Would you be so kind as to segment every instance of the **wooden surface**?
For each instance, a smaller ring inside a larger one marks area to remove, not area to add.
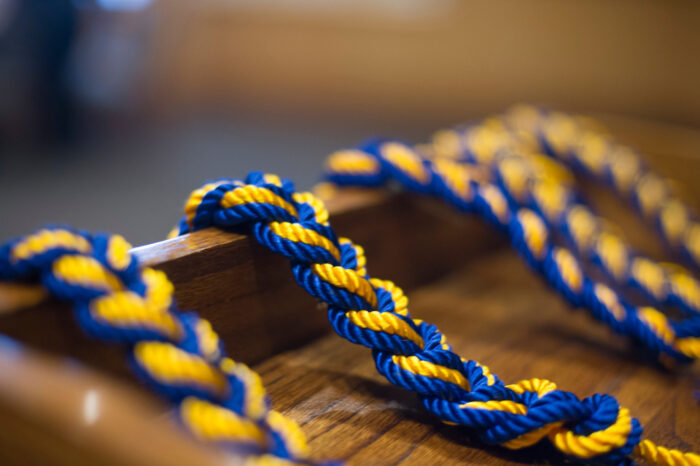
[[[647,437],[669,447],[700,450],[700,407],[693,397],[693,383],[700,375],[697,367],[684,373],[671,374],[645,361],[622,339],[588,317],[583,310],[574,311],[549,290],[510,250],[504,249],[479,259],[435,282],[409,293],[409,308],[413,316],[437,324],[460,355],[486,364],[507,383],[534,377],[546,378],[582,397],[598,393],[611,393],[642,422]],[[318,459],[341,458],[352,464],[483,464],[560,462],[562,458],[546,444],[515,452],[484,446],[464,429],[443,425],[421,407],[416,396],[402,389],[392,387],[375,369],[369,350],[352,344],[335,335],[328,335],[300,349],[275,356],[256,366],[270,394],[274,406],[300,423],[309,440],[314,457]]]
[[[179,464],[194,464],[204,466],[243,464],[239,459],[230,453],[211,449],[194,440],[190,434],[161,414],[164,410],[163,403],[157,403],[138,392],[98,373],[87,370],[76,362],[38,355],[0,336],[0,429],[0,465],[33,464],[71,466],[78,464],[111,466],[122,465],[135,465],[164,466],[173,464],[173,458],[178,458]]]
[[[693,383],[700,378],[697,366],[680,373],[669,373],[643,359],[626,342],[580,312],[574,312],[526,268],[500,237],[477,219],[458,215],[435,200],[373,192],[354,192],[341,194],[329,206],[334,229],[365,247],[371,275],[395,281],[409,292],[411,314],[438,325],[461,356],[483,362],[508,383],[531,377],[547,378],[583,397],[597,392],[612,393],[642,421],[647,437],[670,447],[700,450],[700,407],[693,397]],[[316,459],[346,459],[352,464],[425,464],[470,462],[482,464],[559,462],[561,458],[546,444],[518,452],[484,446],[463,429],[442,425],[420,407],[414,395],[391,386],[375,372],[369,351],[332,336],[324,311],[295,284],[287,263],[247,238],[213,229],[134,249],[144,263],[165,270],[176,285],[176,296],[182,309],[195,309],[214,324],[234,358],[252,364],[261,373],[275,407],[300,422]],[[85,338],[70,316],[70,308],[45,300],[38,305],[15,312],[0,313],[0,332],[40,349],[73,357],[100,372],[114,375],[131,386],[109,390],[122,384],[113,378],[80,377],[67,370],[64,363],[10,365],[11,359],[0,359],[5,384],[0,383],[0,430],[13,433],[0,441],[0,459],[36,458],[49,458],[56,464],[84,462],[129,463],[133,448],[151,447],[154,460],[179,455],[162,441],[108,442],[126,427],[148,440],[159,427],[146,425],[166,408],[126,370],[123,350]],[[653,167],[686,181],[685,198],[697,207],[700,166],[700,133],[613,119],[622,139],[646,151]],[[630,243],[660,258],[665,250],[621,203],[592,192],[597,208],[625,228]],[[118,417],[106,417],[105,424],[113,427],[95,435],[74,419],[80,412],[81,395],[93,387],[103,387]],[[27,290],[13,302],[30,304],[40,297]],[[0,289],[0,306],[11,307],[12,300]],[[146,423],[141,426],[132,414],[143,413]],[[138,385],[138,402],[130,402]],[[120,407],[129,412],[119,418]]]

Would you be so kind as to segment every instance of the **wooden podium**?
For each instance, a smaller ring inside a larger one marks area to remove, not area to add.
[[[526,266],[501,236],[477,218],[459,214],[434,199],[372,191],[342,191],[329,204],[332,225],[340,235],[350,237],[365,248],[371,276],[393,280],[407,291],[412,315],[438,325],[459,354],[485,363],[506,382],[537,376],[555,381],[559,388],[584,396],[604,392],[615,396],[645,425],[645,436],[668,447],[700,451],[700,407],[694,395],[700,375],[697,365],[672,374],[639,357],[633,346],[581,312],[570,308]],[[323,307],[296,285],[286,260],[264,249],[249,238],[215,230],[203,231],[133,249],[144,264],[164,270],[175,285],[179,308],[196,310],[213,324],[233,358],[250,364],[262,377],[275,409],[295,419],[306,433],[314,459],[342,459],[352,464],[555,463],[562,458],[546,442],[520,451],[484,446],[465,429],[444,425],[421,408],[414,394],[392,386],[375,371],[369,351],[333,335]],[[5,296],[1,303],[0,332],[24,343],[22,349],[7,340],[0,343],[0,457],[12,462],[55,464],[234,464],[241,459],[200,445],[168,420],[168,408],[130,374],[122,349],[85,338],[75,323],[70,308],[42,297],[30,288],[25,296]],[[682,179],[688,187],[685,197],[697,207],[700,196],[700,132],[625,120],[608,120],[613,133],[648,156],[651,165],[661,173]],[[654,256],[663,253],[657,240],[621,202],[592,188],[586,192],[599,212],[622,226],[630,243]],[[40,303],[28,307],[24,304],[34,298]]]

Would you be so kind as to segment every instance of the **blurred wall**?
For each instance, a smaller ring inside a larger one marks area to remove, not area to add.
[[[700,199],[697,178],[700,156],[697,128],[700,124],[700,4],[688,1],[456,0],[11,0],[0,0],[0,161],[0,239],[26,233],[45,223],[68,223],[82,228],[120,232],[137,244],[159,240],[180,216],[182,199],[205,180],[228,176],[237,177],[257,168],[293,178],[302,189],[315,183],[326,154],[376,134],[420,141],[441,126],[499,111],[516,101],[540,102],[568,110],[644,117],[684,123],[691,128],[670,127],[660,133],[656,125],[624,124],[626,141],[657,157],[660,173],[675,174],[692,189],[690,199]],[[69,33],[50,36],[73,14]],[[25,13],[13,22],[12,10]]]
[[[437,125],[502,109],[515,101],[533,101],[572,110],[621,113],[700,125],[700,3],[691,1],[509,0],[313,1],[168,0],[154,3],[156,27],[149,50],[151,71],[146,93],[157,112],[173,112],[206,101],[223,106],[373,119],[399,118],[406,122]]]

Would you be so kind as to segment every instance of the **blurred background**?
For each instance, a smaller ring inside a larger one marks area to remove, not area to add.
[[[186,195],[206,179],[241,176],[260,168],[294,179],[302,189],[316,182],[324,157],[333,150],[378,134],[420,141],[442,126],[499,112],[514,102],[529,102],[554,106],[563,110],[616,115],[659,121],[690,129],[700,125],[700,3],[692,1],[452,0],[69,0],[0,0],[0,238],[23,234],[49,222],[122,233],[136,245],[161,240],[178,218]]]

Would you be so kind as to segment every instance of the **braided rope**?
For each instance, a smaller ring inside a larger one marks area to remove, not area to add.
[[[85,232],[58,227],[42,229],[31,235],[13,240],[0,247],[0,281],[39,281],[54,296],[71,303],[80,326],[89,335],[105,341],[122,344],[128,348],[129,360],[135,372],[159,393],[177,405],[176,414],[180,423],[202,440],[236,448],[251,455],[251,464],[293,464],[307,459],[307,450],[303,435],[295,423],[271,409],[259,376],[245,365],[226,357],[222,343],[209,322],[190,312],[179,312],[174,302],[172,285],[163,272],[140,266],[136,258],[128,252],[131,247],[121,236],[103,234],[91,235]]]
[[[367,173],[341,169],[346,152],[340,151],[331,155],[332,165],[342,170],[331,171],[329,163],[326,173],[327,179],[339,185],[368,185],[371,178],[373,185],[381,185],[392,179],[411,191],[439,196],[462,211],[477,213],[509,235],[514,246],[531,267],[538,272],[575,307],[585,307],[598,319],[610,326],[617,333],[628,336],[640,343],[663,363],[668,364],[674,361],[686,363],[700,356],[700,319],[696,314],[679,321],[672,321],[652,307],[636,307],[628,303],[613,289],[588,277],[571,249],[554,245],[551,240],[551,233],[543,217],[534,210],[510,201],[511,197],[502,184],[482,180],[478,183],[471,178],[469,166],[443,158],[427,159],[409,147],[397,141],[370,141],[361,148],[366,158],[375,160],[374,172]],[[602,232],[597,241],[603,245],[604,257],[614,257],[619,243]],[[419,178],[414,176],[418,166],[424,172]],[[581,205],[576,203],[570,211],[579,212]],[[601,259],[601,263],[615,263],[615,260]],[[357,157],[358,149],[352,149],[353,157]],[[638,280],[643,284],[650,281]]]
[[[640,445],[642,429],[638,421],[610,395],[596,395],[580,400],[573,393],[558,390],[554,383],[539,378],[506,385],[479,362],[463,359],[453,352],[445,337],[435,326],[410,316],[407,299],[399,287],[388,281],[368,276],[363,249],[348,239],[337,238],[327,222],[328,215],[321,202],[308,193],[296,194],[290,181],[254,172],[244,180],[221,180],[194,191],[185,206],[186,214],[178,227],[181,234],[212,226],[228,230],[251,232],[259,242],[271,250],[289,258],[295,279],[311,295],[327,303],[329,320],[337,333],[352,342],[371,348],[378,371],[394,384],[417,393],[425,407],[445,422],[470,426],[482,441],[515,449],[526,447],[547,438],[564,454],[576,459],[600,462],[617,462],[635,453],[647,459],[656,458],[660,465],[670,457],[682,464],[700,464],[700,456],[693,454],[661,454],[661,449],[650,442]],[[348,152],[352,174],[334,175],[334,182],[342,175],[346,180],[375,184],[387,180],[386,170],[394,170],[393,177],[421,192],[433,192],[434,187],[455,197],[473,193],[471,185],[461,183],[463,172],[450,172],[443,178],[407,146],[390,141],[388,150],[370,153],[367,148]],[[547,249],[546,226],[533,211],[517,212],[518,221],[511,222],[507,203],[496,186],[483,186],[480,205],[488,206],[491,220],[499,224],[520,225],[518,242],[527,243],[532,262],[559,255]],[[344,170],[344,157],[335,157],[330,164],[337,170]],[[233,204],[225,200],[233,198],[247,200]],[[366,177],[356,179],[358,171],[367,173]],[[665,342],[663,349],[674,350]],[[454,183],[454,189],[449,189],[447,183]]]
[[[678,247],[684,237],[682,249],[692,261],[691,251],[700,248],[700,235],[693,237],[697,224],[691,220],[691,210],[671,194],[669,184],[644,167],[639,157],[629,149],[616,143],[604,134],[588,129],[592,124],[577,124],[577,120],[559,113],[546,113],[530,107],[520,106],[512,109],[501,118],[492,118],[479,125],[439,132],[434,139],[435,152],[450,159],[486,165],[511,202],[522,207],[529,207],[539,212],[553,230],[561,232],[580,255],[600,266],[607,276],[621,286],[631,286],[639,290],[657,306],[678,306],[691,315],[700,314],[700,283],[684,268],[674,264],[660,263],[645,257],[626,246],[621,238],[596,217],[592,210],[580,201],[572,186],[573,175],[568,169],[540,153],[554,155],[569,166],[612,187],[624,198],[633,194],[635,203],[646,216],[658,215],[655,222],[669,244]],[[563,126],[569,130],[552,131]]]
[[[594,121],[587,117],[570,116],[560,112],[539,110],[533,107],[519,106],[510,110],[507,117],[512,128],[521,131],[529,130],[536,134],[539,148],[543,153],[563,161],[581,173],[612,187],[620,197],[630,199],[642,215],[654,223],[668,244],[684,253],[696,266],[700,264],[700,222],[693,218],[692,211],[673,192],[672,184],[650,170],[633,150],[618,143]]]

